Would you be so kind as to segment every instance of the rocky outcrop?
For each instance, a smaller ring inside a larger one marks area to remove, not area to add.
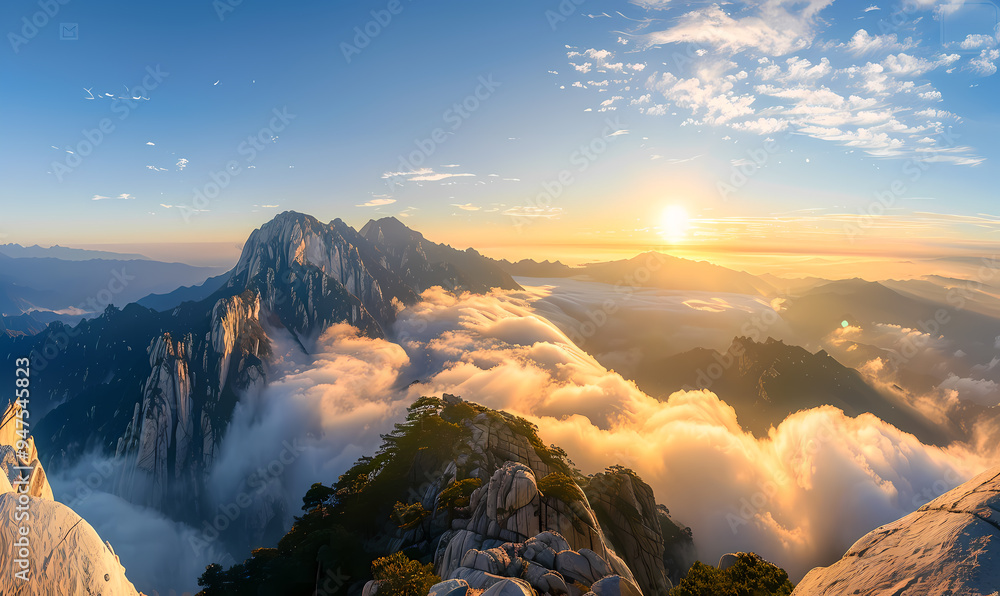
[[[947,595],[986,596],[1000,591],[1000,468],[994,468],[956,488],[897,521],[877,528],[856,542],[841,560],[826,568],[816,568],[809,572],[792,593],[796,596],[830,596],[844,594],[864,594],[870,596],[943,596]]]
[[[26,433],[30,427],[30,418],[28,413],[23,410],[19,402],[14,401],[8,407],[0,420],[0,473],[0,493],[14,490],[30,496],[53,500],[53,492],[39,458],[33,437],[22,438],[22,433]],[[17,420],[23,420],[25,424],[20,426]],[[27,487],[20,486],[27,479]]]
[[[187,510],[196,502],[203,474],[211,466],[226,414],[236,392],[245,390],[266,380],[263,360],[269,352],[269,342],[259,323],[260,304],[259,295],[247,293],[218,300],[213,308],[210,329],[203,338],[189,334],[177,339],[167,332],[151,340],[148,350],[150,373],[143,385],[141,401],[134,404],[131,418],[123,434],[117,441],[115,456],[121,467],[115,492],[132,502],[164,510],[167,503]],[[195,381],[199,373],[204,376],[199,386]]]
[[[17,444],[22,440],[14,421],[22,415],[22,407],[15,401],[7,408],[0,425],[0,491],[0,569],[0,594],[7,596],[50,596],[56,594],[100,594],[104,596],[137,596],[138,592],[125,576],[125,570],[110,544],[103,542],[93,528],[68,507],[53,500],[52,491],[38,458],[33,439],[29,437],[25,444]]]
[[[12,492],[0,494],[0,565],[5,570],[0,576],[0,593],[9,596],[51,596],[57,594],[90,594],[106,596],[136,596],[138,592],[125,576],[125,569],[109,543],[103,542],[93,527],[64,505],[46,498],[34,497],[22,497]],[[19,514],[28,512],[27,520],[21,520]],[[18,576],[17,571],[28,570],[27,575]],[[27,535],[21,535],[21,527],[28,529]]]
[[[520,578],[540,593],[580,595],[593,584],[608,576],[618,576],[630,585],[636,583],[632,572],[607,543],[595,515],[581,490],[572,499],[548,497],[540,491],[532,470],[524,464],[508,461],[494,473],[489,481],[471,495],[469,508],[472,513],[468,520],[456,520],[452,530],[441,536],[435,557],[435,569],[443,579],[462,579],[475,589],[488,589],[507,578]]]
[[[645,594],[666,593],[672,586],[671,575],[665,567],[665,556],[664,533],[661,527],[662,509],[657,507],[652,488],[632,472],[624,468],[612,468],[607,472],[592,476],[585,488],[586,495],[609,539],[617,552],[628,564],[635,575],[638,584]],[[686,572],[694,558],[689,561],[678,561],[679,565],[671,570],[675,578]]]
[[[143,390],[143,400],[135,405],[133,418],[119,443],[116,455],[126,457],[120,492],[123,497],[140,504],[160,508],[170,481],[185,470],[194,429],[191,374],[187,365],[192,349],[190,336],[178,341],[173,340],[169,333],[152,341],[149,349],[151,373]]]
[[[539,440],[534,428],[524,420],[499,411],[488,410],[446,393],[441,400],[449,417],[464,411],[458,424],[464,429],[463,436],[443,459],[417,459],[411,469],[411,484],[423,484],[402,503],[425,513],[419,522],[390,527],[368,546],[375,552],[432,552],[435,572],[445,580],[464,580],[472,589],[483,590],[511,577],[525,581],[538,593],[581,595],[605,577],[618,577],[621,581],[602,584],[609,591],[612,584],[629,593],[665,595],[674,585],[663,562],[677,563],[676,550],[665,556],[663,519],[690,548],[683,559],[693,556],[689,530],[673,524],[663,507],[656,504],[651,488],[630,471],[620,467],[589,477],[582,476]],[[480,482],[463,506],[454,506],[454,494],[445,505],[444,495],[461,483]],[[686,568],[676,570],[678,578]]]

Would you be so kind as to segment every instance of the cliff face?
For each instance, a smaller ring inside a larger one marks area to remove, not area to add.
[[[395,316],[394,302],[409,304],[416,300],[416,293],[383,265],[384,258],[359,234],[340,220],[325,224],[307,215],[287,211],[252,233],[227,286],[240,290],[253,288],[259,292],[268,309],[279,314],[284,324],[297,332],[306,332],[340,321],[346,321],[370,334],[380,335]]]
[[[15,596],[50,596],[54,594],[102,594],[106,596],[140,596],[125,576],[125,570],[110,544],[103,542],[91,526],[63,504],[53,501],[52,492],[37,456],[33,440],[29,439],[29,447],[18,452],[15,419],[22,415],[20,406],[15,401],[4,413],[0,430],[0,563],[4,571],[0,576],[0,594]],[[31,466],[30,481],[26,489],[19,485],[23,470],[14,466]]]
[[[449,246],[429,242],[422,234],[408,228],[395,218],[389,217],[376,221],[371,219],[358,233],[376,247],[383,256],[381,261],[384,267],[396,272],[407,284],[419,292],[435,285],[440,285],[450,290],[480,292],[485,292],[495,287],[506,289],[521,289],[511,276],[495,262],[484,257],[472,249],[460,251]]]
[[[195,337],[191,332],[176,340],[169,332],[154,338],[148,348],[150,373],[143,384],[141,401],[134,404],[131,420],[116,445],[116,458],[121,464],[117,493],[132,502],[160,509],[189,510],[196,505],[201,479],[213,461],[215,450],[233,401],[233,395],[263,381],[266,373],[264,359],[269,351],[269,342],[259,323],[260,301],[256,294],[246,293],[218,300],[212,309],[210,329],[204,336]]]
[[[23,449],[17,450],[19,441],[22,441],[21,431],[31,427],[30,413],[24,412],[19,402],[14,401],[8,407],[0,420],[0,469],[0,493],[14,490],[14,486],[22,476],[22,471],[27,467],[32,470],[26,490],[18,485],[18,490],[34,497],[53,500],[53,492],[39,458],[34,438],[29,436]],[[25,426],[19,426],[17,420],[24,420]]]
[[[949,595],[986,596],[1000,591],[1000,468],[994,468],[928,503],[912,514],[874,530],[856,542],[841,560],[826,568],[816,568],[809,572],[796,588],[792,595],[812,596],[848,594],[863,594],[875,596],[942,596]]]

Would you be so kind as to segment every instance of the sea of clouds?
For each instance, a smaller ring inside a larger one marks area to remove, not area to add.
[[[456,296],[432,287],[415,306],[402,309],[388,339],[363,338],[346,324],[332,326],[304,351],[283,331],[270,330],[276,356],[268,386],[243,398],[237,406],[205,487],[217,519],[233,517],[226,525],[240,526],[268,547],[300,511],[301,498],[313,482],[333,483],[360,455],[371,455],[417,396],[452,393],[487,406],[521,415],[538,425],[544,441],[562,446],[584,474],[597,472],[620,463],[637,471],[677,520],[691,527],[700,559],[713,563],[725,552],[752,550],[787,569],[795,581],[813,566],[831,564],[867,531],[903,516],[990,466],[996,460],[966,445],[928,446],[871,415],[850,418],[831,406],[794,413],[760,440],[741,430],[734,411],[721,397],[706,391],[673,393],[666,401],[655,400],[569,339],[564,331],[558,303],[539,290]],[[74,508],[114,545],[136,586],[196,591],[194,581],[208,562],[244,558],[249,551],[212,539],[210,519],[200,527],[181,524],[96,490],[91,497],[77,500]],[[53,478],[57,499],[71,492],[97,463],[86,462]],[[726,317],[731,310],[765,308],[729,297],[723,303],[699,296],[697,312]],[[588,308],[581,291],[566,308]],[[604,305],[608,297],[597,295],[592,305]]]

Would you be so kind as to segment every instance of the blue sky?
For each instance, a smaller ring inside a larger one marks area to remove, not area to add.
[[[166,4],[53,1],[50,19],[40,3],[18,0],[0,6],[6,42],[0,53],[4,130],[0,159],[4,213],[0,241],[49,244],[242,241],[251,230],[286,208],[361,226],[369,218],[395,214],[431,237],[457,245],[698,243],[734,247],[752,245],[868,250],[903,241],[942,250],[993,243],[999,226],[992,164],[997,158],[997,10],[991,3],[852,3],[821,0],[719,4],[676,0],[455,2],[273,3],[185,1]],[[228,163],[236,173],[214,193]],[[90,148],[103,121],[108,131]],[[366,45],[356,32],[376,32]]]

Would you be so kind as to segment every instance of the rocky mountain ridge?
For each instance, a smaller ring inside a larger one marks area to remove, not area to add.
[[[354,578],[348,593],[379,594],[379,581],[363,581],[374,558],[400,552],[410,558],[430,565],[442,580],[457,580],[468,589],[487,590],[513,582],[531,593],[580,595],[600,589],[605,594],[667,594],[675,578],[694,561],[691,531],[672,520],[664,507],[656,505],[651,488],[629,470],[615,466],[600,474],[584,476],[570,465],[559,448],[542,444],[534,427],[522,419],[444,394],[443,398],[421,397],[410,408],[406,421],[397,425],[375,457],[363,457],[331,486],[314,485],[304,499],[306,512],[274,549],[256,550],[252,558],[226,571],[214,566],[202,577],[203,594],[311,594],[317,587],[317,575],[300,573],[300,561],[320,561],[319,579],[337,570]]]

